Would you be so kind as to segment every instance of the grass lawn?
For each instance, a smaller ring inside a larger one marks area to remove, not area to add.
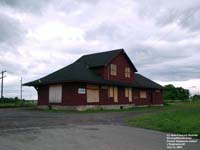
[[[25,102],[23,103],[6,103],[0,104],[0,108],[9,108],[22,107],[30,107],[35,106],[35,105],[31,103],[27,103]]]
[[[172,133],[187,134],[187,133],[194,134],[198,134],[198,138],[200,138],[200,102],[193,102],[189,103],[181,103],[171,104],[163,109],[163,111],[156,112],[152,114],[148,114],[141,116],[136,117],[129,119],[128,120],[128,124],[132,126],[138,127],[166,132]]]

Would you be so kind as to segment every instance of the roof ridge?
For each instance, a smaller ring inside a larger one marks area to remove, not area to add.
[[[112,52],[117,51],[124,51],[124,49],[122,48],[118,49],[116,49],[103,51],[89,54],[83,55],[82,56],[82,57],[87,56],[99,54]]]

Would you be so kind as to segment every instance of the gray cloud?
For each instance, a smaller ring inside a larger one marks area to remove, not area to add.
[[[12,46],[16,45],[22,42],[23,39],[25,35],[25,29],[23,29],[21,25],[18,20],[17,20],[6,15],[0,13],[0,48],[1,46],[3,47],[7,45]]]
[[[59,1],[53,0],[52,1],[46,0],[37,1],[31,0],[26,1],[20,0],[0,0],[1,7],[8,8],[4,15],[0,13],[0,54],[4,60],[0,59],[0,68],[8,68],[11,75],[19,76],[23,75],[26,81],[34,80],[71,63],[83,54],[119,48],[124,48],[137,68],[139,72],[154,80],[167,81],[177,80],[182,81],[200,77],[199,67],[200,45],[198,41],[200,41],[200,20],[200,3],[196,0],[176,0],[172,1],[158,0],[129,0],[123,1],[117,0],[113,2],[102,0],[98,0],[92,1],[84,0],[63,0]],[[15,19],[6,15],[16,11],[18,15],[23,14],[22,17],[17,16]],[[11,54],[13,55],[12,59],[16,59],[16,62],[7,57]],[[11,52],[7,54],[3,53],[5,49]],[[22,22],[26,26],[21,26]],[[51,26],[55,27],[55,31]],[[39,13],[41,15],[34,15]]]
[[[200,3],[199,6],[195,6],[191,8],[189,8],[185,10],[179,11],[181,10],[174,10],[174,9],[167,11],[166,12],[163,16],[159,16],[157,22],[160,25],[167,25],[172,23],[176,23],[182,27],[188,29],[192,31],[195,31],[200,30],[200,19],[199,21],[200,15]]]
[[[40,13],[41,9],[46,5],[48,4],[49,0],[41,0],[37,1],[33,0],[0,0],[0,4],[3,6],[7,6],[23,12],[23,11],[28,12]]]
[[[200,3],[199,6],[197,6],[193,8],[191,8],[183,12],[177,20],[179,19],[180,20],[179,23],[181,25],[184,27],[188,28],[193,31],[200,30],[200,18],[199,20],[200,16]]]
[[[168,64],[158,64],[153,66],[149,66],[147,67],[141,68],[141,72],[148,76],[149,76],[157,80],[164,81],[184,81],[186,80],[199,78],[200,74],[200,69],[199,62],[194,63],[196,64],[188,65],[185,61],[183,65],[183,63],[177,64],[170,63]]]
[[[185,0],[176,0],[172,1],[156,0],[152,0],[150,4],[149,1],[145,0],[139,0],[141,1],[136,0],[137,3],[139,7],[138,13],[143,17],[150,17],[151,19],[155,19],[156,23],[161,26],[170,24],[175,23],[184,28],[188,29],[192,31],[200,30],[200,20],[199,22],[200,14],[200,1],[196,0],[189,0],[191,1]]]
[[[135,45],[130,48],[127,49],[131,50],[129,52],[131,59],[135,61],[134,62],[138,68],[138,71],[154,79],[162,81],[173,81],[175,80],[180,81],[187,80],[200,77],[200,69],[199,65],[200,61],[198,60],[197,56],[200,56],[200,51],[199,53],[200,45],[194,45],[190,44],[183,46],[178,46],[180,45],[173,46],[169,44],[164,47],[155,48],[150,46],[140,45],[136,48]]]
[[[28,72],[29,71],[25,69],[22,65],[21,63],[20,65],[20,61],[14,60],[8,60],[11,58],[3,58],[1,59],[0,60],[0,68],[1,70],[5,70],[11,74],[14,75],[18,75],[27,74]]]
[[[110,24],[108,24],[105,22],[101,24],[95,28],[88,30],[85,35],[85,39],[88,40],[105,40],[109,42],[112,41],[119,40],[121,37],[120,33],[117,31],[119,31],[118,26]]]

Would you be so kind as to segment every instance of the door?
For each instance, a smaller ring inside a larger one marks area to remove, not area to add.
[[[49,103],[61,103],[62,101],[62,85],[51,85],[49,88]]]

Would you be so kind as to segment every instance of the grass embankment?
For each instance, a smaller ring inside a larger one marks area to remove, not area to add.
[[[25,100],[21,100],[16,98],[2,98],[4,99],[0,99],[0,108],[8,108],[23,107],[27,107],[36,106],[36,104],[32,101]]]
[[[198,134],[198,138],[200,138],[200,102],[190,102],[186,103],[181,103],[171,104],[165,108],[163,112],[160,112],[152,114],[148,114],[141,116],[136,117],[129,119],[128,120],[128,124],[132,126],[138,127],[166,132],[172,133],[185,134]]]

